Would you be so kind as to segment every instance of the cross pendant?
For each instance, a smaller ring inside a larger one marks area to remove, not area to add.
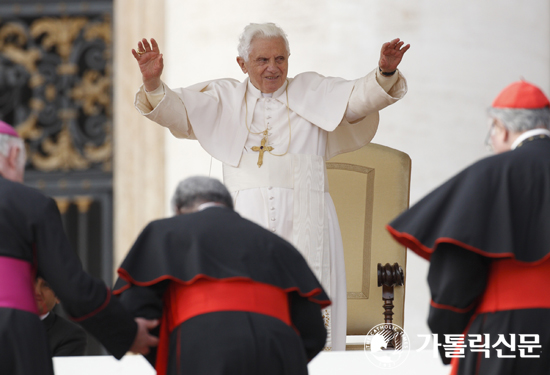
[[[263,156],[266,151],[272,151],[274,148],[270,146],[265,146],[265,145],[267,141],[267,137],[263,137],[261,141],[261,145],[259,146],[253,146],[252,149],[253,151],[257,151],[259,152],[259,156],[257,164],[259,166],[257,167],[261,167],[263,163]]]

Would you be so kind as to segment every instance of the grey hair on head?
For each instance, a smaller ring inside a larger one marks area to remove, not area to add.
[[[24,168],[25,163],[26,159],[26,152],[25,145],[23,139],[6,134],[0,134],[0,155],[5,156],[3,157],[8,157],[11,148],[14,147],[18,148],[20,150],[17,162],[19,168]]]
[[[273,38],[282,37],[285,43],[287,52],[290,55],[289,43],[285,32],[280,27],[273,23],[265,23],[261,24],[251,23],[244,28],[244,30],[239,39],[238,49],[239,57],[242,57],[246,61],[248,61],[252,42],[254,38]]]
[[[185,179],[179,183],[172,199],[173,207],[178,211],[183,208],[191,208],[198,203],[211,202],[221,203],[229,208],[233,209],[233,200],[227,188],[218,180],[213,178],[202,176],[193,176]]]
[[[499,108],[490,107],[488,110],[488,114],[490,117],[499,119],[508,130],[514,132],[523,132],[538,128],[550,129],[550,108],[547,107],[539,109],[521,109]]]

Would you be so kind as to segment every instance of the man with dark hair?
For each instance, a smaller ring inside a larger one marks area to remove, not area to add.
[[[325,346],[326,330],[320,310],[330,304],[328,297],[299,252],[284,239],[239,216],[232,208],[231,196],[220,181],[205,177],[192,177],[180,182],[173,200],[177,216],[150,223],[139,236],[118,272],[120,277],[115,286],[115,294],[120,294],[121,303],[136,316],[151,319],[162,319],[158,352],[147,357],[156,366],[158,374],[241,374],[307,374],[307,363]]]
[[[482,160],[467,168],[438,188],[392,222],[387,228],[395,239],[430,261],[428,280],[432,296],[428,322],[432,331],[438,335],[439,349],[444,362],[453,364],[453,374],[515,375],[532,374],[548,374],[550,367],[550,194],[550,102],[540,89],[521,80],[505,88],[494,101],[488,113],[492,121],[488,140],[497,155]]]
[[[46,330],[50,350],[52,357],[61,356],[84,356],[87,344],[87,338],[86,333],[81,327],[74,323],[57,314],[54,309],[59,301],[54,291],[50,288],[48,283],[39,276],[35,283],[35,297],[40,318]]]
[[[148,328],[154,327],[156,323],[134,318],[122,307],[116,298],[111,298],[111,292],[104,283],[83,271],[80,261],[66,238],[57,206],[54,200],[23,184],[25,160],[25,150],[23,141],[11,126],[0,120],[0,373],[14,375],[53,375],[53,367],[44,326],[40,320],[34,293],[34,281],[37,275],[46,280],[61,301],[68,315],[93,334],[116,358],[120,358],[129,350],[138,353],[148,353],[149,346],[156,345],[157,339],[148,334]]]

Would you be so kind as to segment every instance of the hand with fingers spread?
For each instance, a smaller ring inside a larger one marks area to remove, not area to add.
[[[380,71],[384,74],[385,73],[391,73],[395,71],[400,63],[405,53],[411,46],[408,44],[404,46],[404,42],[399,40],[401,39],[397,38],[390,42],[384,43],[381,49],[379,64]]]
[[[145,38],[138,42],[138,47],[137,51],[132,48],[132,53],[139,65],[142,75],[142,79],[146,90],[150,92],[159,87],[161,83],[160,77],[163,70],[163,56],[160,52],[157,42],[151,37],[151,44]]]

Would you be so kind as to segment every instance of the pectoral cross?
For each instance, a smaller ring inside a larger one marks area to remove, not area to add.
[[[273,150],[274,148],[270,146],[265,146],[265,145],[267,141],[267,137],[264,136],[261,141],[261,145],[259,146],[253,146],[252,149],[253,151],[257,151],[259,152],[259,156],[257,164],[259,168],[260,167],[261,167],[263,163],[263,158],[264,152],[268,151],[268,152]]]

